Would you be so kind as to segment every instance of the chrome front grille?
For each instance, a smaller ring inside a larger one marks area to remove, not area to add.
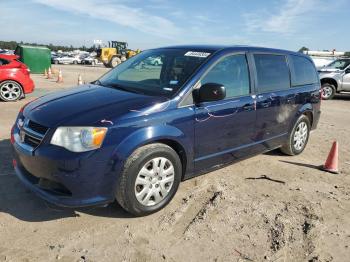
[[[22,143],[28,146],[33,149],[37,148],[40,144],[44,138],[48,130],[48,128],[35,122],[28,119],[24,120],[22,120],[22,125],[20,126],[20,130],[19,135],[21,143]]]

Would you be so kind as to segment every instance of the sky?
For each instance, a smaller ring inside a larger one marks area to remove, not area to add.
[[[203,44],[246,45],[261,46],[295,50],[305,46],[313,50],[329,50],[350,51],[350,0],[203,0],[73,0],[0,0],[0,40],[10,40],[48,44],[58,44],[78,46],[92,46],[94,39],[101,40],[105,43],[109,40],[125,41],[129,43],[129,47],[134,49],[138,48],[142,49],[181,44]]]

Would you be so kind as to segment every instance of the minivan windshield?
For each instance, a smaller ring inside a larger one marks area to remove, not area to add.
[[[337,60],[331,63],[327,66],[327,68],[336,69],[344,70],[346,68],[350,65],[350,59],[341,59]]]
[[[205,50],[201,51],[193,51],[186,49],[156,49],[144,51],[122,63],[96,81],[96,84],[142,94],[156,96],[161,96],[171,98],[186,82],[195,71],[211,54],[210,52]]]

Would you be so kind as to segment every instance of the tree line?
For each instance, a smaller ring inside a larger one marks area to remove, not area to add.
[[[41,46],[45,46],[49,48],[50,50],[55,51],[61,50],[65,52],[70,51],[72,51],[78,49],[85,51],[91,52],[95,50],[96,50],[96,46],[94,45],[90,47],[86,47],[85,45],[79,47],[75,47],[71,45],[69,46],[59,45],[55,45],[50,43],[49,45],[45,45],[36,43],[29,43],[21,41],[22,42],[12,41],[0,41],[0,48],[3,49],[15,50],[15,49],[19,44],[22,45]]]

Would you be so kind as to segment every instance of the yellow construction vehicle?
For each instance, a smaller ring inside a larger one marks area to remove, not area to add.
[[[130,49],[127,49],[128,44],[126,42],[112,41],[108,43],[108,47],[104,47],[97,50],[97,58],[107,67],[109,67],[113,68],[118,65],[122,62],[131,57],[141,52],[139,49],[135,51]]]

